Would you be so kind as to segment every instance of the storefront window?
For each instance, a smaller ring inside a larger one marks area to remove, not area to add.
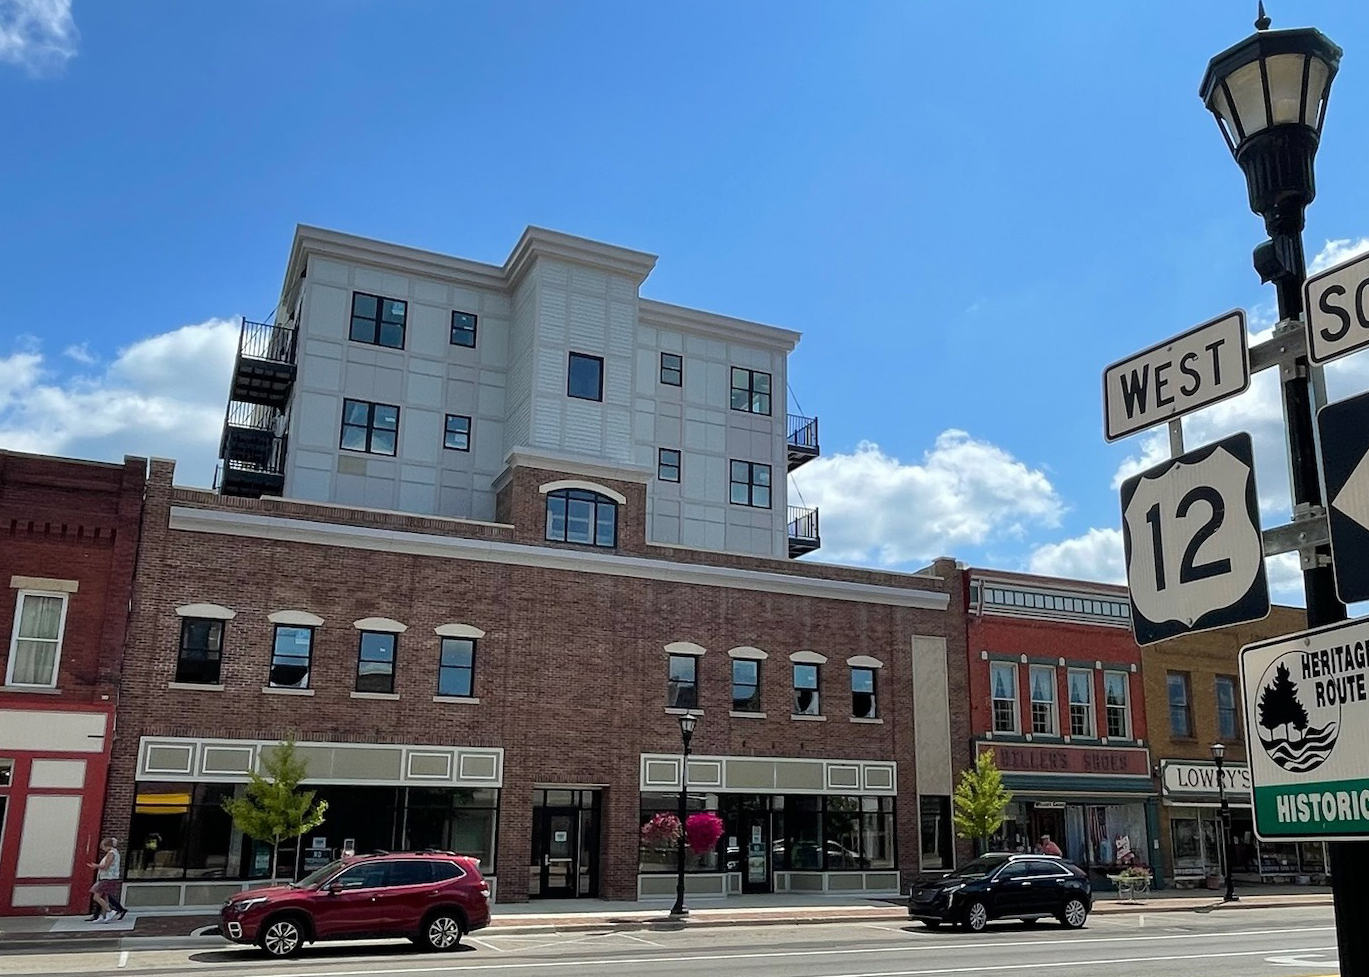
[[[455,851],[478,859],[482,874],[496,874],[495,845],[498,814],[498,790],[491,788],[409,788],[404,823],[404,850],[420,850],[427,848]]]
[[[950,796],[941,795],[937,796],[923,796],[919,799],[921,846],[921,866],[925,869],[949,869],[953,864],[951,833]]]
[[[650,844],[640,833],[640,829],[658,814],[678,815],[679,793],[655,793],[643,792],[641,796],[639,827],[639,872],[664,872],[677,870],[677,843],[660,841]],[[700,855],[685,847],[685,871],[695,872],[719,870],[721,862],[719,849],[725,848],[728,838],[725,833],[714,850]],[[706,811],[719,812],[719,798],[717,794],[689,792],[686,799],[686,818],[691,814]]]
[[[131,879],[218,879],[240,877],[240,864],[230,862],[230,853],[242,854],[242,836],[233,829],[231,819],[222,808],[222,800],[244,788],[217,784],[145,784],[138,784],[127,852],[127,877]]]
[[[862,797],[862,835],[859,849],[862,854],[862,868],[877,869],[893,869],[896,863],[895,850],[894,799],[890,797]]]

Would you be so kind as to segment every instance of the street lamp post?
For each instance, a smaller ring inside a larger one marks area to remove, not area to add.
[[[1222,855],[1225,871],[1225,890],[1224,901],[1229,902],[1239,901],[1234,892],[1234,884],[1232,864],[1233,847],[1232,842],[1232,817],[1224,783],[1224,758],[1225,744],[1218,742],[1211,745],[1211,753],[1216,765],[1216,773],[1218,786],[1222,832]]]
[[[1306,208],[1315,197],[1314,163],[1331,86],[1343,51],[1319,31],[1311,28],[1272,30],[1261,1],[1254,34],[1210,60],[1198,94],[1215,116],[1230,151],[1246,177],[1251,211],[1263,217],[1270,239],[1254,249],[1254,264],[1263,281],[1275,284],[1280,322],[1274,334],[1289,338],[1291,346],[1305,334],[1302,291],[1306,273],[1302,236]],[[1294,521],[1325,515],[1315,439],[1309,363],[1304,345],[1300,354],[1280,368],[1282,395],[1287,427]],[[1369,977],[1369,931],[1357,924],[1363,898],[1352,887],[1369,874],[1369,843],[1340,841],[1329,845],[1341,975],[1345,977]],[[1301,551],[1308,627],[1318,627],[1346,620],[1346,608],[1336,596],[1329,544]]]
[[[671,916],[680,917],[689,914],[685,904],[685,855],[686,841],[684,827],[687,814],[687,795],[688,761],[692,736],[698,720],[692,713],[687,713],[679,717],[679,722],[682,744],[681,782],[678,805],[678,816],[680,832],[677,842],[677,877],[676,900],[670,912]]]

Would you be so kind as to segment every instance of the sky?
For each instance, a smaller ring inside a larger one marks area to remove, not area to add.
[[[262,319],[275,307],[295,225],[305,223],[499,264],[529,223],[659,254],[643,296],[801,331],[789,368],[790,409],[820,418],[822,457],[794,472],[790,501],[820,506],[823,546],[811,559],[911,570],[945,554],[975,566],[1123,582],[1119,482],[1167,455],[1163,428],[1109,445],[1103,440],[1102,368],[1234,308],[1246,310],[1255,342],[1274,324],[1274,298],[1249,263],[1264,227],[1248,208],[1244,180],[1196,92],[1209,58],[1252,32],[1254,2],[858,2],[647,3],[399,0],[124,0],[0,0],[0,111],[7,139],[0,174],[0,448],[112,460],[134,453],[176,458],[182,484],[211,483],[239,317]],[[1369,41],[1369,5],[1357,0],[1270,0],[1274,27],[1316,26],[1347,49],[1330,101],[1305,241],[1315,268],[1369,248]],[[1263,524],[1289,520],[1278,389],[1266,370],[1246,394],[1185,419],[1189,447],[1244,429],[1254,435]],[[1369,389],[1369,351],[1327,369],[1333,400]],[[1301,602],[1295,559],[1269,562],[1275,600]]]

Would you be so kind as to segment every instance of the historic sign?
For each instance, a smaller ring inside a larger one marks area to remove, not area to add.
[[[1219,794],[1216,764],[1211,762],[1175,760],[1161,760],[1161,772],[1162,794],[1168,798],[1216,798]],[[1222,782],[1229,799],[1237,803],[1249,803],[1251,789],[1249,768],[1243,764],[1225,763],[1222,772]]]
[[[994,752],[996,765],[1005,773],[1093,774],[1145,777],[1150,777],[1149,750],[1142,748],[1085,747],[1064,745],[1010,744],[982,741],[979,745],[980,750],[988,748]]]
[[[1270,840],[1363,840],[1369,837],[1369,619],[1357,619],[1243,647],[1240,665],[1244,697],[1247,752],[1250,761],[1255,829],[1258,836]]]

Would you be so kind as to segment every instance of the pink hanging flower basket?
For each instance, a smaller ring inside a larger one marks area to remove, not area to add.
[[[685,837],[690,850],[696,854],[704,854],[713,850],[724,831],[723,820],[710,811],[691,815],[685,821]]]
[[[657,847],[673,844],[678,840],[680,833],[680,821],[675,815],[666,813],[658,813],[642,826],[641,833],[642,842],[649,847]]]

